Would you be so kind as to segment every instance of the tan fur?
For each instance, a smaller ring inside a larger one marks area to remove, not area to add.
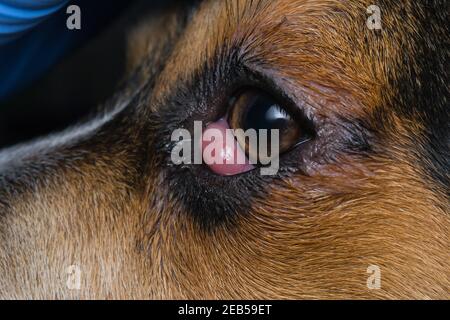
[[[82,160],[71,165],[58,167],[39,187],[15,197],[0,223],[0,297],[7,298],[298,298],[450,298],[450,210],[444,189],[430,189],[411,151],[424,130],[419,124],[388,114],[394,125],[379,138],[377,155],[367,158],[344,154],[333,164],[324,163],[307,169],[308,176],[296,175],[271,185],[269,195],[254,202],[249,214],[232,227],[225,225],[210,233],[198,227],[190,217],[170,214],[184,210],[176,203],[161,203],[168,200],[161,186],[164,176],[152,169],[135,188],[130,187],[127,179],[138,174],[133,155],[115,150],[92,155],[92,162]],[[282,85],[293,89],[299,99],[306,96],[311,102],[309,106],[321,124],[331,125],[340,114],[365,117],[385,100],[386,90],[395,90],[388,85],[388,71],[398,69],[406,38],[414,33],[414,20],[399,22],[395,12],[390,12],[383,21],[383,29],[397,31],[377,37],[365,25],[367,1],[305,0],[237,1],[205,1],[195,13],[180,37],[176,39],[177,14],[170,12],[159,20],[146,20],[130,34],[129,72],[133,72],[150,53],[157,57],[165,37],[176,42],[161,73],[156,78],[154,90],[147,104],[152,111],[183,81],[189,79],[223,46],[239,45],[249,59],[262,59]],[[68,290],[66,269],[71,265],[79,265],[82,273],[82,290]],[[366,286],[368,265],[378,265],[381,269],[382,283],[380,290],[369,290]],[[141,82],[153,71],[147,67],[140,71]],[[130,135],[127,141],[131,145],[140,138]],[[373,42],[367,50],[365,39]]]

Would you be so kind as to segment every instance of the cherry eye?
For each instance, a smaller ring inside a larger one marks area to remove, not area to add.
[[[278,129],[279,137],[279,150],[280,154],[287,151],[302,141],[306,139],[306,128],[302,128],[301,123],[294,113],[289,111],[267,94],[256,90],[247,90],[234,98],[229,113],[229,122],[232,129],[241,129],[245,131],[253,128],[257,132],[262,129],[267,130],[269,140],[271,130]],[[257,146],[251,146],[241,130],[236,132],[236,137],[241,147],[251,159],[258,159],[257,154],[254,154],[253,150],[258,150],[259,142]]]

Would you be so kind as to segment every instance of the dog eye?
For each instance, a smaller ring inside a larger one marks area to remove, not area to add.
[[[259,130],[263,129],[267,130],[268,143],[270,144],[271,130],[275,129],[279,130],[279,150],[280,154],[287,151],[306,139],[306,131],[303,130],[295,114],[289,111],[274,99],[267,94],[256,90],[246,90],[231,100],[231,108],[229,111],[229,124],[232,129],[243,129],[236,131],[236,138],[242,148],[251,159],[258,159],[257,154],[252,150],[257,150],[258,146],[253,147],[246,138],[242,131],[246,132],[250,129],[255,129],[258,137]]]

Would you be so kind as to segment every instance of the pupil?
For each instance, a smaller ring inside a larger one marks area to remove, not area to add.
[[[256,95],[250,105],[250,107],[245,116],[244,125],[244,130],[250,129],[254,129],[258,131],[260,129],[267,129],[269,134],[271,129],[276,129],[280,130],[280,134],[283,129],[287,127],[289,122],[291,119],[284,109],[280,108],[276,102],[269,98],[261,95]]]

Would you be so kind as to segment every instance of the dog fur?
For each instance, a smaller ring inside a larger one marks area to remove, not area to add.
[[[445,1],[377,1],[382,11],[382,30],[369,30],[366,26],[368,1],[308,0],[215,0],[180,4],[142,18],[130,32],[127,82],[98,115],[87,123],[33,142],[2,151],[0,158],[0,298],[69,299],[275,298],[280,299],[450,298],[449,113],[449,83],[447,67],[449,35]],[[279,176],[270,179],[197,177],[197,171],[174,168],[167,164],[167,145],[171,130],[197,119],[206,121],[218,118],[218,105],[245,79],[248,69],[263,75],[267,87],[283,88],[315,124],[317,137],[301,150],[293,152],[296,160],[286,159]],[[82,283],[79,291],[67,288],[67,268],[72,265],[80,266]],[[367,267],[375,264],[381,269],[381,287],[377,291],[367,288]]]

